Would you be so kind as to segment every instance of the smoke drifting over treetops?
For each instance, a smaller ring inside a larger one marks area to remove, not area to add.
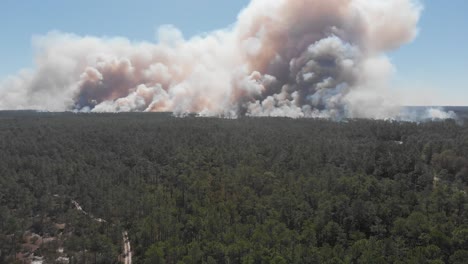
[[[168,25],[159,29],[159,43],[134,43],[122,38],[107,38],[85,37],[54,32],[34,40],[37,48],[36,66],[35,70],[23,71],[0,82],[0,109],[37,109],[53,111],[73,110],[102,112],[135,111],[171,111],[178,115],[197,113],[203,116],[237,117],[241,115],[262,116],[319,117],[339,118],[346,117],[386,118],[397,117],[401,113],[397,101],[390,91],[388,84],[394,70],[385,53],[413,40],[416,36],[421,7],[416,0],[254,0],[240,13],[233,27],[185,40],[179,30]],[[435,115],[445,117],[443,112],[433,110]]]

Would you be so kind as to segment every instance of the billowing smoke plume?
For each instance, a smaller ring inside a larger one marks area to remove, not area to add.
[[[205,116],[236,117],[240,115],[304,117],[359,117],[384,118],[397,116],[400,110],[386,86],[394,70],[385,53],[413,40],[416,35],[421,6],[414,0],[253,0],[239,15],[236,23],[232,28],[213,32],[186,40],[177,28],[166,26],[159,29],[159,43],[134,43],[122,38],[106,38],[84,37],[54,32],[34,40],[37,47],[36,69],[22,72],[0,83],[0,109],[39,109],[53,111],[73,110],[80,111],[170,111],[180,115],[195,113]]]

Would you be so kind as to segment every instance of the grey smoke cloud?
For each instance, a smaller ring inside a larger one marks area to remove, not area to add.
[[[413,40],[417,33],[417,25],[422,7],[416,0],[252,0],[248,6],[239,13],[237,21],[232,28],[220,30],[186,40],[181,32],[173,26],[160,27],[157,43],[135,43],[123,38],[101,38],[53,32],[35,39],[36,55],[35,69],[23,71],[2,81],[0,85],[0,109],[37,109],[53,111],[70,110],[104,112],[135,111],[171,111],[179,115],[194,113],[204,116],[236,117],[240,115],[262,116],[313,117],[339,118],[346,117],[390,118],[399,115],[398,103],[387,87],[394,70],[385,53]]]

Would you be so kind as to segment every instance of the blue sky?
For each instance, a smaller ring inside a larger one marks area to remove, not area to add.
[[[403,89],[409,89],[419,93],[425,93],[429,100],[419,104],[452,105],[468,105],[468,17],[465,13],[468,9],[468,1],[462,0],[451,0],[447,1],[437,0],[423,0],[424,8],[419,26],[420,30],[419,34],[415,41],[390,54],[391,58],[397,69],[396,83]]]
[[[34,54],[31,45],[32,35],[41,35],[53,30],[83,35],[106,36],[122,36],[134,41],[155,41],[155,32],[159,25],[172,24],[179,28],[186,37],[228,26],[234,22],[239,11],[248,4],[248,0],[223,1],[215,0],[173,0],[169,1],[151,0],[99,0],[82,0],[78,1],[46,0],[36,1],[2,0],[0,4],[0,30],[1,34],[0,65],[0,79],[10,74],[14,74],[20,69],[32,66]],[[468,50],[468,17],[465,13],[468,9],[468,0],[426,0],[420,24],[420,33],[415,42],[389,54],[397,69],[394,83],[394,87],[406,94],[414,94],[407,104],[459,105],[468,105]],[[419,100],[416,94],[425,94]]]

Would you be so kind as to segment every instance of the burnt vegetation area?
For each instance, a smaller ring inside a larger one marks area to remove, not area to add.
[[[122,232],[127,231],[133,252],[133,263],[465,263],[468,258],[468,124],[458,124],[452,120],[438,122],[416,123],[367,120],[349,120],[342,122],[309,119],[259,118],[222,119],[189,117],[176,119],[169,114],[94,114],[5,112],[0,115],[0,263],[12,263],[20,252],[44,256],[47,263],[52,263],[60,256],[67,257],[71,263],[116,263],[123,247]],[[36,234],[42,238],[36,249],[27,249],[32,243],[29,234]],[[87,214],[76,209],[72,201],[77,201]]]

